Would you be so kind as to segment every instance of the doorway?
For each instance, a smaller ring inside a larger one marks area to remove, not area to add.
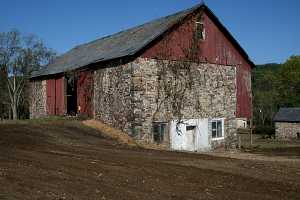
[[[196,149],[196,126],[192,125],[187,125],[186,128],[186,133],[185,131],[186,137],[186,150],[189,151],[195,151]]]
[[[76,75],[67,75],[66,78],[66,85],[67,109],[67,114],[73,116],[75,116],[77,113],[77,82],[75,76]]]

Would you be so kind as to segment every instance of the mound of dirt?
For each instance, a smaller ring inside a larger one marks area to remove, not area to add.
[[[104,136],[115,140],[119,142],[117,143],[124,144],[125,144],[132,147],[138,147],[139,145],[135,142],[133,138],[132,138],[126,133],[118,129],[112,127],[99,121],[95,120],[88,120],[81,122],[85,125],[92,128],[96,129],[101,132]]]

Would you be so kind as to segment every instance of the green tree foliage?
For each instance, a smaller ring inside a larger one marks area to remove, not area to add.
[[[291,56],[282,66],[279,75],[278,79],[279,79],[278,89],[280,92],[280,96],[279,94],[280,100],[279,105],[282,107],[300,107],[300,56]]]
[[[254,102],[253,100],[254,108],[254,122],[256,126],[260,126],[264,127],[269,126],[273,126],[273,118],[276,113],[280,107],[300,107],[300,56],[292,56],[283,64],[269,64],[257,66],[253,73],[253,92]]]

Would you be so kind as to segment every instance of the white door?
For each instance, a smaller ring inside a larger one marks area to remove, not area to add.
[[[200,151],[205,152],[210,150],[209,136],[208,129],[208,119],[199,119],[197,123],[197,137],[196,141],[197,151]]]
[[[196,149],[196,131],[197,127],[194,125],[186,125],[185,130],[186,128],[185,135],[185,140],[186,138],[185,145],[185,150],[190,151],[195,151]]]

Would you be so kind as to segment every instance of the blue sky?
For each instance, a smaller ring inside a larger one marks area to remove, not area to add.
[[[0,25],[0,32],[17,29],[26,34],[32,33],[43,39],[48,46],[54,49],[60,54],[79,44],[87,42],[151,20],[166,15],[191,7],[200,2],[199,0],[99,0],[1,0]],[[252,60],[257,64],[276,62],[280,63],[285,61],[291,55],[300,55],[300,28],[299,24],[300,14],[299,10],[300,6],[300,0],[206,0],[205,2],[214,12],[247,52]]]

